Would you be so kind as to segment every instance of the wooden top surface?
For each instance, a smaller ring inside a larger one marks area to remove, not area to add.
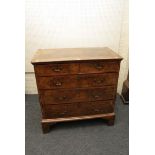
[[[96,47],[94,48],[68,48],[50,49],[39,49],[35,54],[31,62],[32,64],[37,63],[50,62],[67,61],[72,61],[89,60],[100,60],[115,59],[120,60],[123,58],[114,52],[109,48],[105,47],[101,47],[97,48]]]

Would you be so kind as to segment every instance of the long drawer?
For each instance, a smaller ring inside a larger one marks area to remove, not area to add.
[[[117,82],[118,74],[116,73],[107,73],[103,74],[91,74],[77,75],[67,76],[69,75],[61,76],[43,77],[39,77],[37,78],[39,89],[49,89],[66,88],[77,88],[94,87],[100,87],[108,85],[115,85]]]
[[[40,95],[43,104],[54,104],[67,103],[91,101],[107,100],[114,99],[115,93],[115,87],[113,86],[106,86],[102,88],[98,88],[80,89],[71,89],[61,90],[63,89],[55,90],[42,90]]]
[[[113,101],[111,100],[107,101],[103,101],[91,102],[84,102],[71,104],[53,105],[43,105],[43,116],[46,118],[58,118],[82,116],[88,115],[92,115],[101,114],[110,113],[114,111],[114,108]]]

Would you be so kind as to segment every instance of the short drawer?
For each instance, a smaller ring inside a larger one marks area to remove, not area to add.
[[[85,89],[81,89],[79,92],[79,101],[81,102],[94,101],[107,100],[114,99],[115,95],[114,96],[115,92],[115,87],[113,86],[106,86],[102,88],[97,88]]]
[[[79,113],[82,115],[90,115],[103,114],[110,113],[114,112],[114,105],[112,100],[108,100],[110,101],[101,101],[91,102],[81,103],[79,104],[79,108],[81,112]]]
[[[53,104],[68,103],[77,102],[79,99],[79,95],[78,91],[74,89],[64,90],[60,89],[62,90],[42,90],[40,96],[41,94],[41,99],[43,104]]]
[[[78,110],[77,112],[78,105],[76,104],[63,104],[59,105],[43,105],[42,110],[44,119],[45,118],[58,118],[71,117],[78,116]]]
[[[93,74],[79,75],[78,78],[78,83],[79,87],[100,87],[108,85],[116,85],[117,83],[118,78],[118,74],[116,73],[106,73],[104,74]]]
[[[108,100],[110,101],[106,101],[88,102],[84,102],[71,104],[53,105],[44,105],[43,108],[43,114],[45,118],[55,118],[74,117],[83,116],[92,115],[101,114],[112,113],[114,110],[114,106],[112,100]]]
[[[44,77],[39,77],[37,78],[38,88],[41,89],[50,89],[65,88],[74,88],[78,87],[77,81],[77,77],[73,75],[71,76],[60,76]]]
[[[109,62],[95,61],[97,62],[91,61],[93,62],[85,63],[80,63],[80,73],[98,73],[113,72],[119,72],[119,63],[117,62]]]
[[[60,64],[56,63],[58,64],[49,64],[35,65],[34,67],[36,75],[40,76],[44,76],[59,75],[70,74],[74,74],[78,73],[79,67],[80,66],[76,63],[69,63],[63,64],[65,63],[58,63]]]
[[[55,104],[66,103],[79,102],[90,101],[107,100],[114,99],[115,93],[115,87],[113,86],[106,86],[102,88],[101,88],[77,89],[71,89],[61,90],[63,89],[55,90],[42,90],[40,96],[41,94],[41,99],[43,104]]]

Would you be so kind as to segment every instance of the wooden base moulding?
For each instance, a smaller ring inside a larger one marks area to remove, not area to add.
[[[107,114],[100,114],[96,115],[84,116],[74,117],[64,118],[48,119],[42,119],[41,123],[42,127],[43,134],[44,133],[48,133],[50,130],[50,126],[56,123],[61,122],[73,121],[84,120],[90,119],[101,118],[107,120],[107,124],[110,126],[114,125],[115,117],[115,113],[109,113]]]

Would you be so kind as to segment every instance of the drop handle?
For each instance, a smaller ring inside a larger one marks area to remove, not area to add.
[[[64,115],[67,114],[67,111],[63,111],[65,112],[60,113],[60,115]]]
[[[61,68],[54,68],[53,71],[56,72],[60,72],[61,70]]]
[[[56,86],[60,87],[58,86],[62,86],[62,82],[56,80],[51,79],[50,81],[49,79],[48,85],[51,87]]]
[[[60,82],[56,82],[55,85],[57,86],[61,86],[63,84]]]
[[[67,96],[61,96],[63,97],[59,97],[58,100],[62,101],[67,99]]]
[[[97,109],[94,109],[95,112],[99,112],[101,110]]]
[[[103,65],[99,64],[95,64],[95,68],[101,70],[99,69],[103,69]]]
[[[95,98],[99,98],[101,96],[97,95],[92,96]]]
[[[98,84],[102,84],[103,82],[103,80],[101,79],[99,80],[95,79],[94,82]]]
[[[63,69],[61,67],[57,66],[51,69],[55,72],[59,72]]]

